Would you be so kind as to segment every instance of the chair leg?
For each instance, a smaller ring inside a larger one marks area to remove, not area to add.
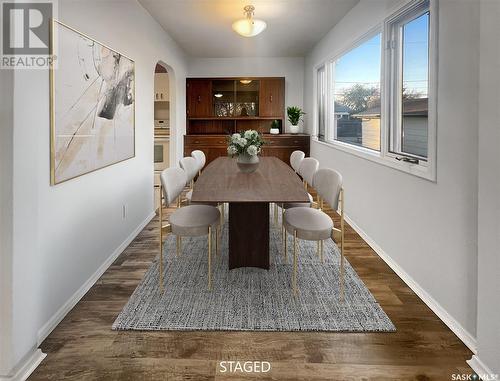
[[[293,252],[294,257],[293,258],[293,291],[296,296],[297,294],[297,233],[295,229],[294,233]]]
[[[287,263],[287,232],[285,227],[283,232],[284,238],[284,255],[285,263]]]
[[[320,254],[321,262],[324,263],[324,258],[323,251],[324,253],[323,246],[323,240],[320,240]]]
[[[281,211],[282,215],[282,223],[281,227],[282,231],[282,239],[283,253],[285,260],[286,263],[287,261],[287,239],[286,230],[284,224],[284,218],[285,210],[283,207],[283,203],[282,205]]]
[[[341,300],[343,303],[344,299],[344,260],[344,256],[341,250],[340,272],[340,288]]]
[[[284,244],[284,224],[282,223],[280,227],[281,235],[282,247]],[[281,213],[282,217],[283,219],[283,208]]]
[[[284,216],[285,212],[284,205],[283,203],[281,208],[282,212],[282,227],[284,230]]]
[[[211,261],[212,241],[212,228],[210,225],[208,228],[208,289],[210,290],[212,289],[211,270]]]
[[[162,187],[160,184],[159,203],[159,248],[160,252],[159,273],[159,284],[160,292],[163,292],[163,227],[162,229],[163,221],[162,199]]]
[[[217,258],[219,255],[219,231],[220,229],[217,225],[215,232],[215,254]]]
[[[344,231],[345,227],[344,216],[344,192],[341,188],[340,195],[341,219],[340,223],[341,227],[341,245],[340,250],[341,254],[340,271],[340,282],[341,282],[340,286],[341,298],[342,302],[344,302],[344,267]]]
[[[317,243],[317,255],[319,259],[320,257],[320,240],[318,240]]]
[[[163,254],[161,250],[160,254],[159,271],[159,284],[160,292],[163,292],[164,285],[163,284]]]
[[[282,226],[281,231],[282,251],[284,258],[285,256],[285,232]]]
[[[220,225],[222,226],[224,225],[225,213],[225,203],[221,203],[223,204],[220,204],[220,210],[221,216]]]
[[[278,224],[278,207],[276,203],[274,203],[274,223],[276,227]]]

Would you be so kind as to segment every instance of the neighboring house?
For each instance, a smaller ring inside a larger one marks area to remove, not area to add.
[[[352,110],[348,107],[340,103],[336,102],[334,102],[334,113],[338,120],[339,119],[349,119],[349,117],[352,113]]]
[[[418,156],[427,157],[428,109],[428,98],[419,98],[415,99],[407,99],[403,101],[403,126],[402,149],[404,152]],[[374,149],[380,149],[380,104],[351,116],[351,118],[360,118],[362,121],[362,145]]]
[[[362,145],[362,126],[360,118],[352,118],[351,115],[353,111],[348,107],[340,103],[336,102],[334,104],[334,113],[337,125],[337,139],[344,142],[358,145]]]

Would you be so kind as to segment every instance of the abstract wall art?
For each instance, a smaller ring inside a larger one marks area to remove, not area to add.
[[[53,20],[51,32],[51,53],[54,59],[50,69],[51,107],[51,185],[57,184],[104,167],[135,157],[135,68],[134,61],[123,55],[58,21]]]

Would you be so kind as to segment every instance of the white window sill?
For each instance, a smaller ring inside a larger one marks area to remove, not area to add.
[[[414,164],[396,160],[395,155],[389,154],[385,155],[381,152],[336,141],[332,142],[327,142],[319,140],[317,137],[312,137],[312,141],[321,145],[341,151],[388,167],[394,169],[431,181],[436,183],[436,172],[434,167],[430,163]]]

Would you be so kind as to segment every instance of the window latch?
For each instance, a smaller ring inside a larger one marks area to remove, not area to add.
[[[396,160],[405,162],[413,164],[419,164],[419,159],[404,156],[402,157],[396,157]]]

